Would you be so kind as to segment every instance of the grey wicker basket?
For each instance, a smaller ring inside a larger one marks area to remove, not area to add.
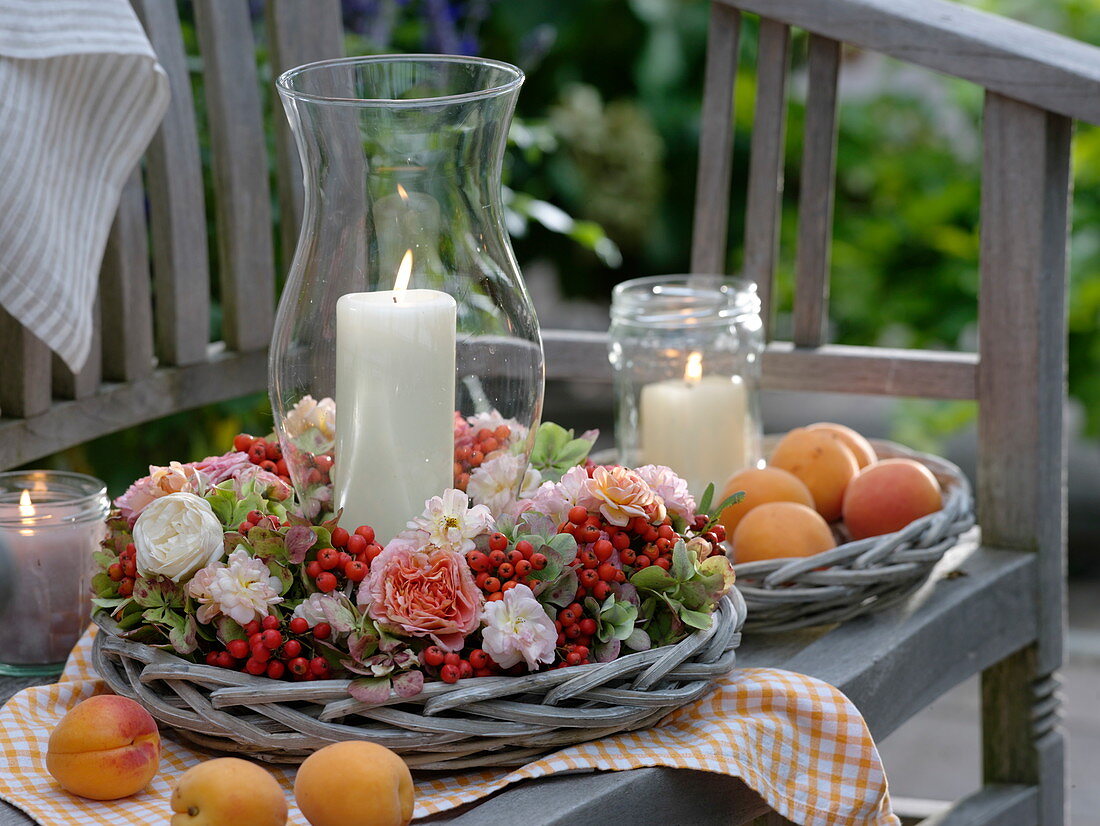
[[[583,665],[517,677],[496,676],[463,680],[455,684],[429,682],[418,696],[406,699],[393,696],[384,704],[369,706],[348,696],[346,680],[287,683],[187,661],[165,651],[117,637],[113,622],[101,614],[95,618],[101,629],[93,643],[93,661],[97,671],[115,693],[138,700],[162,725],[172,728],[183,741],[208,751],[236,754],[275,763],[297,763],[328,743],[352,739],[370,740],[396,751],[412,768],[448,770],[523,764],[565,746],[652,726],[672,711],[705,695],[734,665],[747,607],[736,589],[722,599],[711,626],[673,645],[630,654],[610,662]]]
[[[944,492],[943,510],[918,519],[898,532],[844,543],[833,549],[809,557],[752,562],[736,565],[737,587],[745,599],[750,614],[744,630],[777,632],[837,623],[892,605],[908,596],[922,584],[945,553],[975,522],[970,484],[958,466],[942,458],[913,451],[901,445],[883,440],[870,440],[880,458],[905,457],[921,462],[936,476]]]

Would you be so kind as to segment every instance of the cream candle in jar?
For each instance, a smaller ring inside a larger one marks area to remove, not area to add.
[[[690,275],[635,279],[616,285],[612,300],[609,357],[613,368],[616,408],[616,439],[620,462],[629,466],[649,464],[666,465],[685,479],[692,494],[699,498],[711,482],[720,490],[732,473],[760,462],[762,438],[757,391],[763,340],[758,298],[753,283],[724,276]]]
[[[380,542],[388,542],[422,511],[426,500],[452,486],[454,439],[456,338],[456,301],[449,294],[431,289],[406,289],[413,265],[411,250],[403,257],[394,290],[344,294],[338,299],[336,319],[336,455],[333,504],[344,511],[341,523],[351,527],[366,523],[373,527]]]
[[[11,596],[0,608],[0,626],[6,630],[0,638],[0,673],[22,675],[57,673],[90,620],[90,583],[94,555],[104,535],[109,504],[104,483],[87,475],[57,471],[19,471],[0,474],[0,541],[7,546],[7,564],[0,577],[10,580]]]
[[[702,375],[701,353],[695,352],[689,356],[683,379],[664,380],[642,386],[639,412],[641,463],[669,466],[685,479],[692,494],[698,498],[712,481],[719,487],[735,470],[745,466],[751,445],[751,435],[746,428],[748,401],[744,383],[740,376]]]

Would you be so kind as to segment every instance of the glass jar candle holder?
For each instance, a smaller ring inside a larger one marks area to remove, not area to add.
[[[277,314],[270,355],[270,392],[276,428],[301,509],[306,516],[343,511],[344,526],[372,525],[380,542],[387,542],[423,509],[425,500],[453,486],[465,490],[475,469],[485,466],[493,486],[519,488],[542,408],[544,369],[540,331],[504,226],[500,174],[508,127],[523,76],[514,66],[485,59],[434,55],[391,55],[318,62],[284,72],[276,84],[297,142],[305,183],[304,215],[297,248]]]
[[[58,674],[73,646],[86,628],[90,615],[90,579],[93,568],[93,556],[105,534],[109,503],[104,483],[84,474],[44,470],[0,473],[0,543],[6,546],[7,554],[0,557],[0,579],[7,579],[11,596],[0,605],[0,674],[24,676]]]
[[[686,480],[693,495],[699,498],[711,482],[720,490],[730,475],[745,467],[760,464],[762,438],[758,398],[759,375],[763,338],[759,299],[753,282],[721,276],[686,275],[643,278],[622,282],[614,288],[611,312],[609,358],[613,368],[617,410],[616,437],[620,461],[629,466],[652,464],[669,466]]]

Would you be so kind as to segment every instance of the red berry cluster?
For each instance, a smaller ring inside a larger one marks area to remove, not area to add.
[[[558,632],[557,645],[560,660],[555,667],[563,667],[581,664],[588,661],[593,638],[598,628],[596,620],[584,615],[584,607],[578,602],[574,602],[568,606],[559,610],[554,621],[555,628]]]
[[[273,530],[277,530],[282,527],[289,525],[290,521],[283,521],[273,514],[264,514],[257,510],[253,510],[248,513],[244,521],[240,523],[237,529],[239,533],[246,534],[254,527],[261,527]]]
[[[369,572],[370,565],[383,549],[375,540],[375,532],[372,527],[363,525],[356,528],[353,534],[341,527],[336,527],[331,535],[332,548],[323,548],[315,552],[314,558],[305,564],[306,575],[313,579],[318,589],[325,593],[331,593],[347,582],[358,583],[365,579]]]
[[[447,652],[435,644],[424,649],[420,655],[421,662],[430,676],[437,676],[444,682],[452,684],[463,678],[489,676],[502,673],[502,669],[483,649],[475,648],[462,652]]]
[[[490,454],[507,445],[511,435],[511,429],[505,425],[501,425],[493,430],[482,428],[474,435],[474,445],[457,447],[454,452],[454,464],[453,471],[455,488],[466,491],[471,471],[480,466]]]
[[[241,433],[234,437],[233,444],[235,450],[246,453],[251,463],[263,469],[280,477],[285,483],[290,484],[289,470],[283,456],[281,446],[277,440],[267,440]]]
[[[317,653],[316,642],[331,637],[332,629],[328,623],[319,623],[311,628],[304,618],[293,618],[284,626],[276,615],[268,615],[261,621],[254,620],[243,627],[248,639],[233,639],[223,648],[209,651],[205,656],[206,664],[245,672],[257,676],[265,675],[269,678],[302,681],[326,679],[332,676],[331,668],[325,658]]]
[[[531,543],[525,540],[516,543],[512,550],[508,550],[509,542],[504,534],[498,532],[491,535],[488,542],[489,553],[478,550],[469,551],[466,556],[468,564],[475,573],[475,583],[487,596],[487,600],[492,601],[503,599],[503,592],[522,584],[531,585],[536,581],[531,578],[531,573],[545,568],[548,561],[545,555],[536,551]]]
[[[119,596],[128,597],[132,594],[136,575],[136,548],[132,542],[127,544],[124,550],[120,552],[117,562],[110,564],[107,569],[108,577],[114,582],[118,583],[117,587]]]

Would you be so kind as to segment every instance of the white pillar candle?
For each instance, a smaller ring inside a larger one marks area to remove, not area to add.
[[[426,500],[453,485],[456,327],[457,302],[449,295],[434,289],[395,290],[345,294],[337,301],[336,428],[334,507],[345,509],[340,523],[350,530],[363,523],[374,527],[379,542],[387,542],[404,529],[408,520],[422,512]]]
[[[735,376],[701,376],[699,355],[692,353],[684,379],[672,379],[649,384],[642,388],[639,413],[640,449],[643,464],[656,464],[669,466],[685,479],[692,494],[698,499],[709,483],[714,483],[719,495],[726,480],[749,461],[749,441],[747,433],[747,394],[742,378]]]

